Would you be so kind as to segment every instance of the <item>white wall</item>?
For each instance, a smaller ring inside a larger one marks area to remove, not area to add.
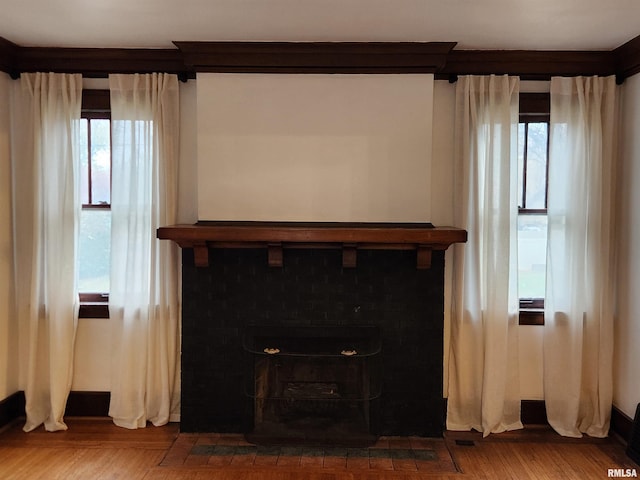
[[[453,191],[454,177],[452,168],[454,149],[454,124],[455,86],[447,81],[434,81],[433,117],[433,135],[431,179],[430,183],[432,211],[430,221],[437,226],[454,226],[453,205]],[[449,362],[450,328],[452,278],[451,248],[445,253],[444,328],[444,380],[443,391],[446,398],[448,390],[448,368]]]
[[[614,354],[614,405],[629,417],[633,418],[636,406],[640,401],[640,377],[637,370],[640,365],[640,211],[640,145],[640,75],[635,75],[624,82],[622,89],[622,136],[620,184],[619,252],[618,297],[618,309],[615,327]]]
[[[519,336],[519,361],[520,383],[520,391],[521,399],[532,400],[544,400],[543,377],[543,327],[539,326],[530,326],[520,325],[518,330]]]
[[[197,121],[197,93],[196,82],[192,80],[185,83],[180,83],[180,155],[178,201],[178,223],[195,223],[198,219],[198,207],[197,203],[198,195],[197,141],[198,136]]]
[[[12,234],[11,203],[10,134],[10,107],[9,94],[12,81],[8,75],[0,72],[0,235],[0,401],[18,391],[18,359],[17,347],[18,341],[17,326],[10,311],[12,298]]]
[[[76,337],[73,378],[71,390],[76,391],[111,391],[111,341],[109,319],[91,319],[83,318],[78,320],[78,327]]]
[[[431,216],[430,183],[433,82],[433,75],[316,75],[202,74],[197,77],[198,99],[198,215],[200,220],[338,221],[429,221]]]

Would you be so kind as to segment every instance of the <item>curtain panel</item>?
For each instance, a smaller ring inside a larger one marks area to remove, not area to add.
[[[20,327],[21,344],[26,362],[26,416],[25,431],[30,431],[43,424],[48,431],[67,430],[63,417],[72,380],[73,358],[79,303],[77,292],[76,256],[80,209],[80,183],[78,142],[81,105],[82,81],[81,75],[45,73],[23,73],[13,92],[12,103],[12,159],[13,191],[15,303]]]
[[[176,75],[163,74],[143,75],[110,75],[112,130],[112,250],[109,306],[112,328],[113,355],[111,400],[109,414],[117,425],[131,429],[144,427],[148,421],[157,426],[178,419],[179,405],[180,316],[179,295],[179,251],[173,243],[156,239],[156,228],[176,223],[178,158],[179,152],[179,89]]]
[[[553,78],[551,82],[551,115],[549,164],[547,286],[545,305],[544,350],[544,392],[549,422],[558,433],[571,437],[580,437],[584,433],[598,438],[608,434],[612,402],[614,290],[615,280],[615,188],[617,161],[616,143],[618,110],[617,89],[614,76],[605,78]]]
[[[506,76],[460,76],[456,85],[455,168],[455,225],[468,230],[468,243],[454,247],[451,339],[450,348],[447,428],[453,430],[477,430],[486,435],[522,427],[520,415],[518,360],[517,225],[517,141],[519,94],[519,79]]]

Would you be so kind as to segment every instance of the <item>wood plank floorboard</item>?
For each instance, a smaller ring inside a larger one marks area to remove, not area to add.
[[[568,439],[560,437],[547,428],[532,428],[482,438],[480,434],[465,432],[447,432],[445,442],[419,438],[383,438],[376,447],[382,450],[366,458],[365,452],[351,449],[341,455],[338,449],[331,449],[331,455],[324,455],[316,449],[305,448],[285,450],[283,456],[271,455],[268,449],[255,450],[239,436],[180,434],[177,424],[136,430],[127,430],[115,426],[107,419],[67,419],[69,431],[49,433],[41,429],[28,433],[21,431],[22,424],[16,424],[0,432],[0,480],[58,479],[105,480],[422,480],[449,480],[512,479],[522,480],[581,479],[609,479],[608,469],[633,469],[640,475],[640,468],[625,455],[623,445],[615,439]],[[459,471],[444,472],[425,454],[408,458],[407,449],[437,450],[443,448],[438,454],[442,459],[444,452],[450,451]],[[194,455],[195,448],[206,454]],[[383,454],[382,449],[391,452],[391,456]]]

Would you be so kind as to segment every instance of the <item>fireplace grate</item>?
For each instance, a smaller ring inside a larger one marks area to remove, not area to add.
[[[343,399],[339,393],[339,388],[337,383],[316,382],[287,382],[283,389],[283,400],[280,405],[281,412],[283,416],[301,415],[307,415],[330,416],[335,415],[339,407],[339,401]]]
[[[288,438],[294,441],[320,443],[330,443],[344,441],[345,437],[353,436],[355,445],[365,439],[362,445],[370,444],[374,436],[371,432],[371,402],[380,396],[380,372],[378,354],[380,350],[378,329],[369,327],[344,327],[326,328],[303,327],[291,329],[261,327],[249,329],[244,339],[245,351],[249,358],[247,375],[247,394],[254,399],[254,429],[250,435],[252,439],[260,438],[261,444]]]

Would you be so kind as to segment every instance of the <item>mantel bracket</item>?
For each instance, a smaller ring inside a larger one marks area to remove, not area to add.
[[[355,268],[357,264],[357,245],[353,243],[344,243],[342,247],[342,264],[343,268]]]
[[[268,243],[267,247],[268,251],[268,263],[269,267],[283,267],[283,250],[282,243],[278,242],[276,243]]]
[[[195,266],[200,267],[207,267],[209,264],[209,256],[208,247],[205,241],[204,243],[193,244],[194,256],[194,262]]]
[[[417,248],[417,269],[427,269],[431,268],[432,249],[426,245],[419,245]]]

